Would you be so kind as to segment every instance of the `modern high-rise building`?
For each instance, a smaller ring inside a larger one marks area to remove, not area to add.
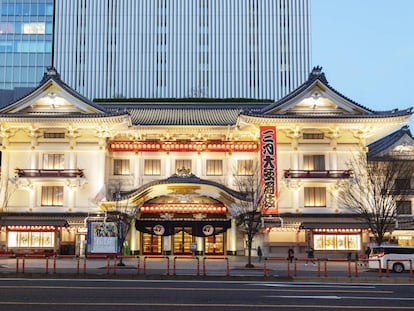
[[[42,77],[46,67],[51,65],[52,54],[53,28],[53,0],[32,1],[28,0],[2,0],[0,3],[0,89],[5,89],[9,90],[17,88],[33,87],[37,85]]]
[[[55,0],[54,55],[54,65],[60,73],[63,80],[74,89],[88,98],[112,98],[116,97],[143,98],[172,98],[195,97],[277,99],[287,94],[305,81],[310,71],[310,0],[155,0],[147,1],[125,0],[97,0],[71,1]],[[16,77],[5,72],[0,83],[1,88],[11,88],[13,82],[23,80],[19,75],[28,76],[36,82],[41,80],[42,74],[38,71],[28,71],[18,59],[45,51],[50,53],[51,47],[49,22],[52,18],[51,1],[9,0],[2,2],[2,27],[7,29],[5,22],[25,19],[38,23],[28,28],[35,38],[25,34],[22,25],[20,32],[8,30],[12,34],[14,47],[22,45],[21,49],[13,50],[13,62],[6,61],[7,55],[2,53],[0,68],[6,64],[15,70],[20,70]],[[52,61],[49,53],[44,60],[31,59],[30,63],[43,68]],[[30,8],[24,13],[18,10],[18,6]],[[46,40],[42,46],[37,40]],[[3,52],[7,47],[0,47]]]

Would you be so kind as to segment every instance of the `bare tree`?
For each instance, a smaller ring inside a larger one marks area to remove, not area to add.
[[[234,175],[235,184],[239,191],[245,195],[246,200],[240,202],[240,208],[237,213],[236,217],[238,226],[245,235],[248,253],[248,262],[245,267],[253,267],[251,256],[253,241],[255,236],[259,233],[261,225],[261,218],[260,201],[262,196],[260,186],[260,179],[259,169],[257,164],[253,164],[250,174],[241,176],[239,175]]]
[[[376,243],[380,245],[384,242],[384,238],[387,232],[391,232],[395,227],[397,219],[397,207],[400,201],[406,200],[409,193],[408,189],[410,188],[409,181],[411,177],[412,170],[414,166],[412,161],[402,160],[388,157],[379,159],[368,160],[365,154],[361,153],[351,160],[348,165],[353,175],[352,179],[342,185],[338,194],[338,203],[344,207],[359,215],[366,223],[369,227]]]
[[[120,244],[120,252],[121,256],[118,265],[120,266],[124,266],[122,256],[124,252],[124,244],[132,225],[138,211],[139,207],[131,202],[128,198],[122,198],[122,193],[120,189],[120,184],[113,196],[113,200],[110,205],[107,202],[103,208],[104,208],[107,214],[107,221],[111,221],[117,223],[118,233],[118,240]]]

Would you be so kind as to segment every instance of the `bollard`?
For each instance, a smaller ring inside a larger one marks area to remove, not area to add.
[[[413,260],[409,259],[410,266],[409,273],[410,278],[414,277],[413,276],[413,268],[412,261]]]
[[[321,275],[321,273],[320,260],[318,260],[317,275],[319,278]]]
[[[352,262],[348,261],[348,277],[352,277],[351,270],[351,263]]]
[[[355,277],[358,277],[358,261],[355,261]]]
[[[83,273],[86,274],[87,260],[87,258],[85,254],[83,268]]]
[[[175,256],[173,262],[173,275],[176,275],[176,262],[177,256]]]
[[[48,256],[45,256],[45,261],[46,259],[45,266],[45,273],[48,274],[49,260]]]
[[[117,272],[117,257],[116,256],[112,259],[114,259],[113,270],[113,271],[114,276]]]
[[[287,277],[290,277],[290,262],[288,258],[287,265]]]
[[[379,272],[379,277],[382,277],[382,272],[381,261],[382,260],[378,259],[378,265],[379,269],[378,274]]]
[[[25,271],[25,256],[23,256],[22,259],[22,272],[24,275]]]
[[[294,275],[296,278],[297,274],[297,257],[294,262]]]
[[[203,276],[206,276],[206,265],[205,260],[206,262],[206,257],[204,257],[203,260]]]
[[[80,272],[80,260],[79,256],[75,257],[77,258],[77,274],[81,273]]]
[[[53,259],[53,273],[56,274],[56,267],[57,255],[55,255]]]
[[[110,258],[108,255],[107,258],[106,273],[109,274],[110,272]]]
[[[328,275],[327,264],[327,260],[325,260],[324,263],[324,276],[327,277]]]
[[[143,273],[145,276],[146,272],[146,261],[148,257],[146,255],[144,258],[144,269],[143,267],[144,271]]]
[[[16,273],[20,272],[19,271],[19,259],[16,255]]]
[[[167,272],[166,270],[168,276],[170,273],[170,262],[169,257],[166,256],[165,258],[167,259]]]
[[[140,272],[140,258],[141,257],[137,256],[137,274],[141,273]]]
[[[389,258],[386,262],[386,276],[389,277],[390,276],[389,265]]]

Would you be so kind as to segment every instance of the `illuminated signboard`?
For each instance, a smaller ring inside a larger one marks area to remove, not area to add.
[[[276,141],[276,128],[273,126],[265,126],[260,128],[260,161],[261,181],[261,185],[263,194],[261,200],[262,214],[278,214],[277,195],[278,190],[277,179],[277,164]]]

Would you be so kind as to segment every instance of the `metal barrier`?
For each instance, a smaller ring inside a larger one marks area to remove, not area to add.
[[[226,262],[226,276],[230,276],[229,261],[227,257],[204,257],[203,260],[203,276],[207,276],[206,267],[206,260],[225,260]]]
[[[196,275],[199,276],[200,274],[200,268],[199,257],[193,256],[175,256],[173,260],[173,275],[177,275],[176,272],[176,263],[177,259],[192,259],[196,260]]]
[[[166,274],[169,275],[170,273],[170,258],[167,256],[145,256],[144,259],[144,275],[146,274],[147,268],[147,259],[166,259],[167,261]]]

